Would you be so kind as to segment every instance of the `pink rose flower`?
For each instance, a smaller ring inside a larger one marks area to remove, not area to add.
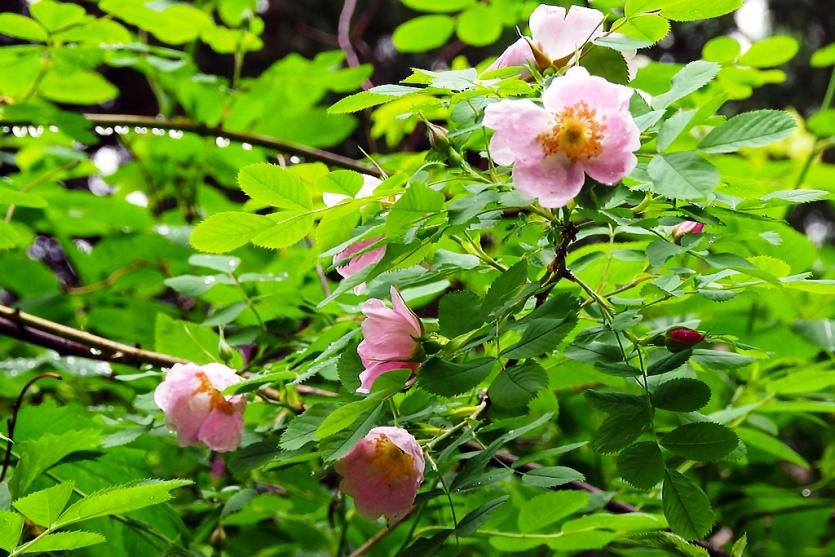
[[[685,221],[673,227],[671,231],[672,238],[679,239],[688,234],[697,234],[702,232],[704,228],[704,224],[692,221]]]
[[[601,183],[613,185],[633,170],[637,162],[634,152],[640,148],[640,133],[629,112],[629,103],[632,93],[631,88],[611,83],[600,77],[592,76],[583,67],[571,67],[564,76],[556,78],[542,94],[543,108],[529,100],[502,100],[486,108],[483,126],[496,130],[489,145],[490,156],[500,165],[513,165],[513,182],[521,194],[528,199],[537,198],[543,207],[563,207],[582,190],[586,174]]]
[[[380,299],[370,299],[362,304],[361,309],[367,318],[362,322],[363,340],[359,345],[357,351],[365,369],[359,376],[361,385],[356,392],[368,393],[377,377],[386,372],[401,369],[416,370],[419,364],[416,360],[421,351],[418,340],[423,334],[423,328],[420,320],[406,305],[396,288],[392,286],[390,291],[393,308],[388,308]]]
[[[242,380],[235,371],[223,365],[215,363],[202,365],[190,364],[175,364],[167,373],[164,380],[157,388],[154,394],[155,403],[164,411],[166,424],[177,433],[179,446],[189,446],[199,441],[217,452],[235,451],[241,442],[243,425],[243,414],[246,404],[245,394],[225,396],[220,392]]]
[[[381,182],[381,180],[373,176],[367,175],[362,175],[363,180],[363,184],[355,196],[354,199],[369,197]],[[327,207],[331,207],[351,198],[350,196],[342,194],[325,192],[323,195],[323,202]]]
[[[391,521],[397,521],[407,515],[412,508],[417,491],[422,482],[425,463],[421,449],[414,437],[405,430],[397,427],[376,427],[354,445],[351,451],[336,463],[335,469],[343,478],[339,485],[342,491],[354,498],[359,513],[369,519],[375,519],[382,515]]]
[[[598,10],[576,6],[572,6],[567,10],[559,6],[540,5],[532,12],[529,21],[532,37],[522,37],[505,50],[485,71],[489,71],[514,66],[522,66],[532,62],[542,68],[550,65],[561,66],[568,62],[582,45],[602,35],[604,31],[602,24],[604,15]]]

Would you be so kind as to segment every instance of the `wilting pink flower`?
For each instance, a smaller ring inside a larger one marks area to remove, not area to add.
[[[361,308],[366,317],[362,325],[364,339],[359,345],[357,350],[365,369],[359,376],[361,383],[358,392],[369,393],[374,381],[383,373],[399,369],[416,370],[419,364],[417,360],[421,352],[418,340],[423,334],[423,328],[420,320],[406,305],[396,288],[392,286],[390,292],[393,308],[388,308],[380,299],[370,299],[363,303]]]
[[[235,371],[223,365],[215,363],[200,365],[190,364],[175,364],[166,375],[164,380],[157,388],[154,394],[155,403],[164,411],[166,424],[176,432],[180,446],[187,446],[199,441],[215,451],[222,452],[234,451],[241,442],[243,425],[243,414],[246,403],[244,394],[225,396],[220,392],[242,380]]]
[[[421,449],[414,437],[405,430],[397,427],[376,427],[354,445],[351,451],[336,463],[335,469],[343,478],[340,484],[341,490],[354,498],[359,513],[370,519],[375,519],[382,515],[392,521],[400,520],[411,510],[417,490],[422,483],[425,463]]]
[[[704,224],[692,221],[685,221],[673,227],[671,231],[672,238],[678,239],[688,234],[697,234],[702,232],[704,228]]]
[[[665,345],[670,352],[679,352],[696,345],[700,343],[705,339],[706,335],[698,331],[684,327],[676,327],[667,331],[665,337]]]
[[[363,184],[354,197],[354,199],[369,197],[381,182],[381,180],[373,176],[367,175],[363,175]],[[323,195],[323,202],[327,207],[331,207],[351,198],[350,196],[343,194],[325,192]]]
[[[529,100],[504,100],[488,106],[485,112],[484,126],[495,130],[489,148],[492,158],[500,165],[513,165],[513,183],[525,198],[537,198],[543,207],[562,207],[579,193],[585,181],[584,173],[603,184],[614,185],[633,170],[637,161],[633,152],[640,148],[639,131],[629,112],[631,88],[611,83],[600,77],[592,76],[582,67],[571,67],[563,77],[557,77],[542,95],[544,109]]]
[[[563,66],[587,42],[602,35],[604,31],[602,24],[604,14],[598,10],[575,6],[571,6],[568,10],[559,6],[540,5],[531,14],[529,22],[532,37],[522,37],[505,50],[487,69],[487,71],[514,66],[522,66],[532,62],[539,67],[546,67],[550,65]]]

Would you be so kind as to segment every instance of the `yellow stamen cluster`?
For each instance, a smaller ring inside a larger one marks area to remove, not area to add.
[[[597,110],[589,107],[586,102],[581,101],[573,105],[567,107],[561,112],[555,115],[553,128],[548,132],[541,134],[537,137],[542,146],[545,156],[563,153],[573,162],[590,159],[599,156],[602,150],[602,139],[606,126],[597,120]]]
[[[211,408],[218,410],[225,414],[230,415],[234,413],[234,406],[223,396],[221,392],[214,387],[205,373],[200,372],[196,375],[200,382],[200,385],[194,390],[193,395],[196,395],[200,393],[206,393],[209,395]]]
[[[414,467],[412,456],[401,449],[386,436],[382,435],[375,440],[375,451],[374,466],[378,472],[384,476],[388,484],[400,482],[409,477]]]

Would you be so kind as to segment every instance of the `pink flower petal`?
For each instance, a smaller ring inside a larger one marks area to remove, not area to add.
[[[346,278],[358,273],[368,267],[377,264],[384,256],[386,252],[386,245],[368,251],[356,257],[351,257],[355,254],[382,240],[382,236],[375,236],[352,244],[341,252],[334,256],[333,260],[334,264],[350,260],[347,264],[337,267],[336,270],[340,275]]]
[[[530,62],[534,61],[533,53],[527,39],[525,38],[520,38],[510,46],[491,64],[486,68],[485,72],[491,71],[508,67],[521,66],[525,66]]]
[[[541,160],[543,156],[543,149],[537,137],[551,129],[553,124],[551,116],[544,110],[529,100],[519,101],[501,101],[486,107],[483,123],[485,127],[495,130],[489,146],[490,155],[497,164],[508,165],[515,162],[532,163]]]
[[[539,165],[525,165],[517,164],[513,170],[513,181],[515,186],[524,197],[538,199],[542,206],[549,208],[563,207],[580,192],[584,183],[583,166],[572,162],[561,155],[546,157]]]
[[[200,428],[198,435],[198,439],[210,448],[218,452],[230,452],[236,450],[242,440],[243,419],[241,414],[237,412],[227,413],[219,409],[213,409],[205,420]]]
[[[632,90],[627,87],[611,83],[599,76],[591,76],[585,68],[576,66],[571,68],[562,76],[554,80],[548,88],[542,94],[543,104],[548,111],[558,113],[567,107],[582,102],[586,103],[590,108],[598,110],[609,109],[628,112]]]
[[[360,373],[359,377],[361,384],[356,392],[363,393],[369,393],[373,385],[377,378],[386,372],[403,369],[408,369],[413,371],[420,365],[416,362],[379,361],[375,361],[366,365],[365,370]]]
[[[540,4],[531,15],[529,23],[534,43],[550,60],[557,61],[572,55],[585,43],[603,34],[604,30],[602,26],[603,13],[598,10],[576,6],[571,6],[566,14],[565,8]]]

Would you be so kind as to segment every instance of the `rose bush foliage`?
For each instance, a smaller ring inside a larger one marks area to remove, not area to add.
[[[0,224],[2,367],[0,394],[10,417],[0,493],[0,549],[11,554],[71,551],[91,555],[470,554],[797,555],[831,546],[831,483],[835,473],[833,370],[833,249],[818,246],[786,222],[795,205],[831,200],[835,167],[818,159],[832,144],[832,89],[813,118],[773,108],[738,112],[753,90],[786,79],[779,66],[794,55],[794,39],[774,36],[742,53],[736,40],[723,36],[705,43],[702,60],[663,64],[642,54],[677,25],[731,14],[741,0],[615,0],[568,7],[509,2],[402,0],[419,13],[393,31],[393,45],[401,52],[424,52],[452,40],[493,49],[490,58],[457,56],[449,69],[415,69],[398,83],[370,86],[368,65],[344,65],[342,52],[286,56],[257,76],[241,77],[247,54],[261,50],[264,25],[253,2],[74,4],[41,0],[22,14],[0,13],[0,32],[16,42],[0,48],[5,177],[0,187],[6,217]],[[77,106],[109,103],[121,93],[103,67],[144,73],[159,106],[159,119],[82,112]],[[384,149],[355,161],[320,149],[343,146],[361,122]],[[233,79],[201,73],[196,48],[233,55]],[[831,45],[811,57],[815,67],[835,64]],[[105,175],[100,158],[109,154],[120,159]],[[510,30],[530,23],[520,38]]]

